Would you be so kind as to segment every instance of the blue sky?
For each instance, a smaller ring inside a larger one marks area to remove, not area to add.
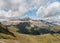
[[[5,0],[0,0],[0,4],[1,2],[0,7],[0,18],[1,16],[7,18],[12,18],[17,17],[18,18],[22,18],[26,16],[31,17],[29,18],[42,19],[40,18],[44,19],[48,19],[47,18],[51,20],[55,18],[56,18],[56,21],[58,16],[59,18],[57,19],[60,19],[60,0],[7,0],[3,1]]]
[[[24,17],[26,15],[31,18],[39,18],[36,14],[37,10],[40,8],[38,7],[39,8],[30,10],[23,15],[22,17]],[[60,2],[60,0],[55,0],[57,1],[52,0],[48,0],[50,1],[50,4],[56,2]],[[48,3],[49,2],[45,3],[48,4]]]
[[[60,3],[60,0],[56,0],[59,1]]]

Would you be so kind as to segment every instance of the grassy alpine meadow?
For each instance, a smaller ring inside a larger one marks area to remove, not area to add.
[[[28,29],[24,27],[23,31],[26,31],[26,33],[18,32],[19,29],[21,30],[20,26],[18,29],[17,26],[9,26],[9,27],[7,27],[7,29],[6,29],[6,26],[2,25],[0,27],[2,28],[0,28],[1,31],[0,31],[0,41],[1,43],[60,43],[60,34],[57,31],[59,31],[60,28],[59,28],[59,26],[49,27],[49,26],[44,28],[41,28],[36,26],[32,28],[32,27],[28,27]],[[46,30],[41,30],[41,29],[46,29]],[[49,32],[47,32],[46,30],[49,30]],[[45,31],[44,33],[42,31]],[[53,34],[51,33],[53,31]],[[31,29],[33,30],[31,31]],[[38,32],[40,33],[38,34]],[[25,30],[25,29],[27,29]],[[27,33],[27,32],[29,32]],[[23,27],[22,27],[23,28]],[[3,30],[2,30],[3,29]],[[5,29],[5,30],[4,30]],[[5,31],[6,30],[6,31]],[[27,30],[27,31],[26,30]],[[41,32],[40,32],[41,31]],[[36,34],[35,33],[36,33]],[[13,34],[13,35],[12,35]]]

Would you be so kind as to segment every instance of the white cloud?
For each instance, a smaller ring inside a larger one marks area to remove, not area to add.
[[[9,17],[13,17],[20,16],[27,12],[28,11],[33,9],[37,9],[40,5],[44,5],[48,0],[0,0],[0,16]],[[8,11],[6,13],[5,10],[3,9],[8,8]]]
[[[55,2],[53,3],[52,3],[45,7],[46,6],[41,6],[37,12],[37,16],[38,16],[44,19],[44,18],[52,21],[58,21],[60,18],[60,3],[59,2]],[[55,19],[57,20],[54,20]]]
[[[0,2],[0,16],[8,17],[12,17],[19,16],[23,14],[27,11],[26,7],[24,5],[25,3],[21,0],[16,1],[18,0],[0,0],[1,4]],[[10,9],[6,12],[5,13],[5,8],[6,8]]]

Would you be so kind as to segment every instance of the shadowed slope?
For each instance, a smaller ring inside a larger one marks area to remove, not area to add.
[[[8,28],[0,23],[0,33],[8,34],[14,36],[15,38],[15,35],[11,32],[8,30]]]

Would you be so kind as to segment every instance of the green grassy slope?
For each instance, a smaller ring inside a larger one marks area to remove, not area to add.
[[[6,26],[3,25],[0,25],[1,28],[0,28],[0,41],[2,41],[2,42],[6,42],[6,43],[60,43],[60,34],[59,33],[54,33],[54,34],[46,33],[47,34],[33,35],[33,34],[22,34],[22,33],[17,32],[17,30],[19,30],[16,26],[10,26],[10,27],[8,27],[8,29],[6,29]],[[55,26],[55,27],[49,27],[49,30],[52,30],[56,32],[56,29],[57,31],[60,29],[60,27]],[[37,27],[34,27],[33,29],[36,29]],[[7,33],[3,33],[6,32],[5,30],[7,30]],[[11,33],[14,34],[14,36],[13,35],[11,35]],[[3,28],[3,30],[1,30]],[[38,30],[39,30],[39,29]],[[15,37],[14,37],[15,36]]]

